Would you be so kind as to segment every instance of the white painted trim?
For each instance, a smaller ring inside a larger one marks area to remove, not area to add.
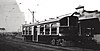
[[[68,21],[68,27],[69,25],[69,17],[67,17]],[[67,22],[66,21],[66,23],[67,23]]]
[[[37,38],[36,42],[38,42],[38,35],[40,35],[40,25],[38,25],[37,28]]]
[[[25,28],[25,34],[23,35],[27,35],[26,32],[26,26]]]
[[[27,27],[28,31],[28,34],[26,35],[29,35],[29,27]]]
[[[57,35],[59,35],[59,31],[60,23],[56,23],[57,25]]]
[[[34,41],[34,26],[32,26],[32,41]]]
[[[34,31],[34,26],[32,26],[32,32],[31,30],[32,34],[31,35],[35,34],[33,33]]]
[[[51,27],[52,29],[51,25],[53,24],[50,24],[50,28],[49,35],[51,35]]]
[[[43,31],[45,36],[45,23],[44,25],[44,30]]]

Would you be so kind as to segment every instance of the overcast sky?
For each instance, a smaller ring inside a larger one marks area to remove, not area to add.
[[[32,10],[30,11],[35,11],[35,19],[41,21],[45,19],[46,19],[59,16],[62,15],[74,12],[76,7],[80,5],[85,6],[85,9],[88,10],[100,10],[100,6],[99,8],[100,3],[99,0],[17,0],[18,4],[20,7],[21,11],[25,13],[25,17],[26,19],[25,20],[29,22],[31,22],[32,18],[32,16],[28,9]]]

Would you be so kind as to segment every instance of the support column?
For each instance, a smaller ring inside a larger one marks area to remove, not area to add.
[[[68,27],[69,25],[69,17],[67,17],[68,21],[67,20],[68,23]]]
[[[25,34],[23,35],[27,35],[26,32],[26,26],[25,28]]]
[[[60,23],[57,23],[57,35],[59,35],[59,31]]]
[[[40,25],[38,25],[37,28],[37,40],[36,40],[38,43],[38,35],[40,35]]]
[[[45,34],[45,24],[44,27],[44,31],[43,29],[44,32],[44,36]]]
[[[37,28],[37,35],[40,35],[40,25],[38,25]]]
[[[29,35],[29,27],[27,27],[28,31],[28,34],[26,35]]]
[[[52,24],[49,25],[50,27],[49,35],[51,35],[51,29],[52,27],[51,26]]]
[[[31,35],[35,34],[34,33],[34,26],[32,26],[32,31],[31,32],[32,34]]]
[[[34,41],[34,26],[32,26],[32,32],[31,30],[32,34],[32,41]]]

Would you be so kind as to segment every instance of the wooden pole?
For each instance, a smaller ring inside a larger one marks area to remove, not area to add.
[[[34,11],[30,11],[30,9],[28,9],[32,15],[32,22],[34,25]]]

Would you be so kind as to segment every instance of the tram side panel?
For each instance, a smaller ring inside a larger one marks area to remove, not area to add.
[[[74,16],[70,16],[64,19],[67,19],[66,23],[68,24],[61,24],[60,27],[60,34],[62,34],[62,36],[60,36],[62,40],[63,39],[65,40],[63,41],[62,41],[62,45],[64,41],[64,44],[65,42],[64,46],[65,44],[69,46],[74,46],[72,44],[79,42],[78,41],[79,36],[78,31],[78,17]],[[60,22],[61,23],[65,22],[64,21],[63,18]]]
[[[49,42],[53,39],[51,38],[57,38],[58,37],[57,30],[58,32],[57,27],[57,23],[60,23],[58,22],[53,22],[51,23],[41,24],[40,27],[40,34],[38,36],[38,41],[42,43],[46,43],[50,44],[52,42]]]
[[[48,43],[52,43],[52,44],[58,44],[58,42],[57,41],[59,41],[59,40],[65,40],[65,41],[76,41],[77,38],[78,37],[78,18],[74,16],[71,17],[69,16],[69,17],[62,18],[60,21],[54,23],[59,23],[60,26],[57,25],[57,26],[51,28],[51,34],[47,34],[45,33],[46,32],[46,29],[47,29],[51,27],[48,27],[47,28],[46,27],[44,28],[45,30],[43,30],[43,32],[44,34],[39,35],[39,41],[45,42],[45,43],[48,42]],[[55,22],[50,23],[51,24]],[[50,31],[49,31],[50,29],[48,31],[50,33]],[[48,24],[49,24],[49,23]],[[54,30],[54,31],[53,31]],[[41,32],[41,31],[40,31]],[[58,32],[58,33],[57,33]],[[54,34],[53,33],[54,33]]]
[[[57,21],[48,22],[41,24],[39,24],[40,27],[37,26],[39,25],[32,26],[34,27],[30,26],[25,26],[25,32],[24,30],[25,34],[24,33],[25,40],[31,40],[36,42],[37,40],[37,42],[48,43],[55,44],[59,44],[59,42],[63,43],[62,42],[58,40],[70,41],[74,41],[77,39],[75,39],[78,35],[78,31],[77,33],[78,29],[77,31],[78,27],[77,28],[78,23],[77,25],[78,18],[74,16],[68,16],[66,17],[65,17]],[[31,31],[30,28],[28,27],[32,27]],[[32,33],[30,36],[30,32],[32,32]]]
[[[32,41],[32,27],[30,26],[23,26],[22,30],[23,32],[22,31],[22,36],[23,36],[25,41]]]
[[[63,18],[60,22],[61,24],[60,25],[60,33],[66,36],[78,36],[78,18],[74,16],[69,16],[71,17],[64,18],[68,20],[66,22]],[[65,23],[67,24],[62,24]]]

